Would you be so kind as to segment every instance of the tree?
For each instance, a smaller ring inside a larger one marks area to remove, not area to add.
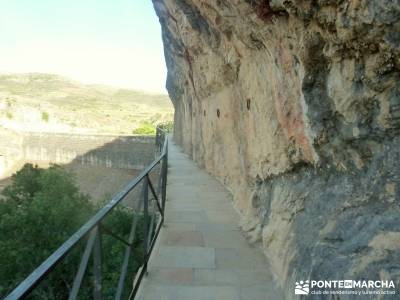
[[[93,214],[94,208],[88,197],[80,193],[74,182],[74,177],[59,166],[53,166],[45,170],[27,163],[22,169],[12,176],[12,184],[4,189],[0,203],[0,296],[7,292],[21,281],[56,249]],[[72,271],[67,269],[73,267],[64,265],[56,272],[60,275],[58,280],[50,280],[49,284],[57,291],[65,291],[65,284],[62,277]]]
[[[9,292],[64,242],[95,213],[98,207],[90,202],[89,197],[79,192],[73,175],[59,166],[54,165],[47,169],[42,169],[27,163],[22,169],[12,176],[12,184],[4,189],[0,203],[0,298],[4,297]],[[31,295],[31,299],[67,299],[81,256],[85,243],[84,241],[69,254]],[[104,266],[107,271],[104,280],[105,293],[112,293],[118,277],[123,256],[124,246],[107,236],[103,241],[105,257]],[[124,237],[128,236],[133,216],[131,211],[126,208],[120,208],[111,213],[103,223]],[[89,297],[91,291],[90,280],[86,280],[80,296],[84,298]],[[140,260],[132,262],[130,269],[132,276]],[[140,235],[135,244],[140,244],[144,237]],[[143,257],[140,253],[135,257]]]

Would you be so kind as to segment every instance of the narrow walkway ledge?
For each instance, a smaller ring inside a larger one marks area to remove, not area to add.
[[[136,299],[145,300],[274,300],[283,299],[283,294],[275,285],[267,262],[260,249],[252,248],[241,234],[237,225],[239,217],[231,204],[230,195],[219,182],[198,167],[171,142],[169,152],[169,166],[165,223],[149,262],[148,268],[149,274],[144,278]]]

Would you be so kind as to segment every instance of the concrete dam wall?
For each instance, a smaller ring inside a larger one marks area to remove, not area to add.
[[[78,161],[82,164],[95,165],[103,165],[111,168],[134,169],[141,169],[149,162],[154,159],[154,137],[130,136],[100,136],[84,135],[62,134],[31,134],[24,135],[22,147],[23,149],[23,159],[29,161],[47,161],[60,164],[70,163],[74,160]]]
[[[48,133],[25,133],[18,135],[18,143],[12,142],[4,137],[0,143],[0,177],[10,176],[9,172],[14,172],[21,164],[29,162],[36,163],[48,163],[63,164],[76,163],[84,165],[103,166],[110,168],[127,169],[132,169],[139,170],[144,168],[148,163],[154,159],[154,138],[143,136],[113,136]]]
[[[9,175],[15,168],[17,162],[21,161],[23,156],[22,153],[22,147],[23,139],[21,135],[13,131],[4,129],[0,127],[0,179],[1,179]]]

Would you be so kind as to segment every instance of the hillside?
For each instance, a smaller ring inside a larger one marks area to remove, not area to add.
[[[173,120],[173,107],[167,95],[148,94],[143,92],[98,85],[85,85],[57,75],[30,73],[28,74],[0,74],[0,126],[18,131],[67,132],[118,134],[132,134],[133,130],[141,126],[145,123],[155,123]]]

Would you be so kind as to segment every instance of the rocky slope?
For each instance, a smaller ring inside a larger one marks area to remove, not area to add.
[[[175,108],[175,139],[195,161],[221,180],[232,191],[235,206],[244,215],[241,224],[252,242],[261,242],[279,282],[288,291],[287,298],[293,297],[294,281],[308,279],[394,279],[400,287],[400,165],[400,1],[382,0],[216,0],[153,0],[162,28],[168,70],[167,87]]]

